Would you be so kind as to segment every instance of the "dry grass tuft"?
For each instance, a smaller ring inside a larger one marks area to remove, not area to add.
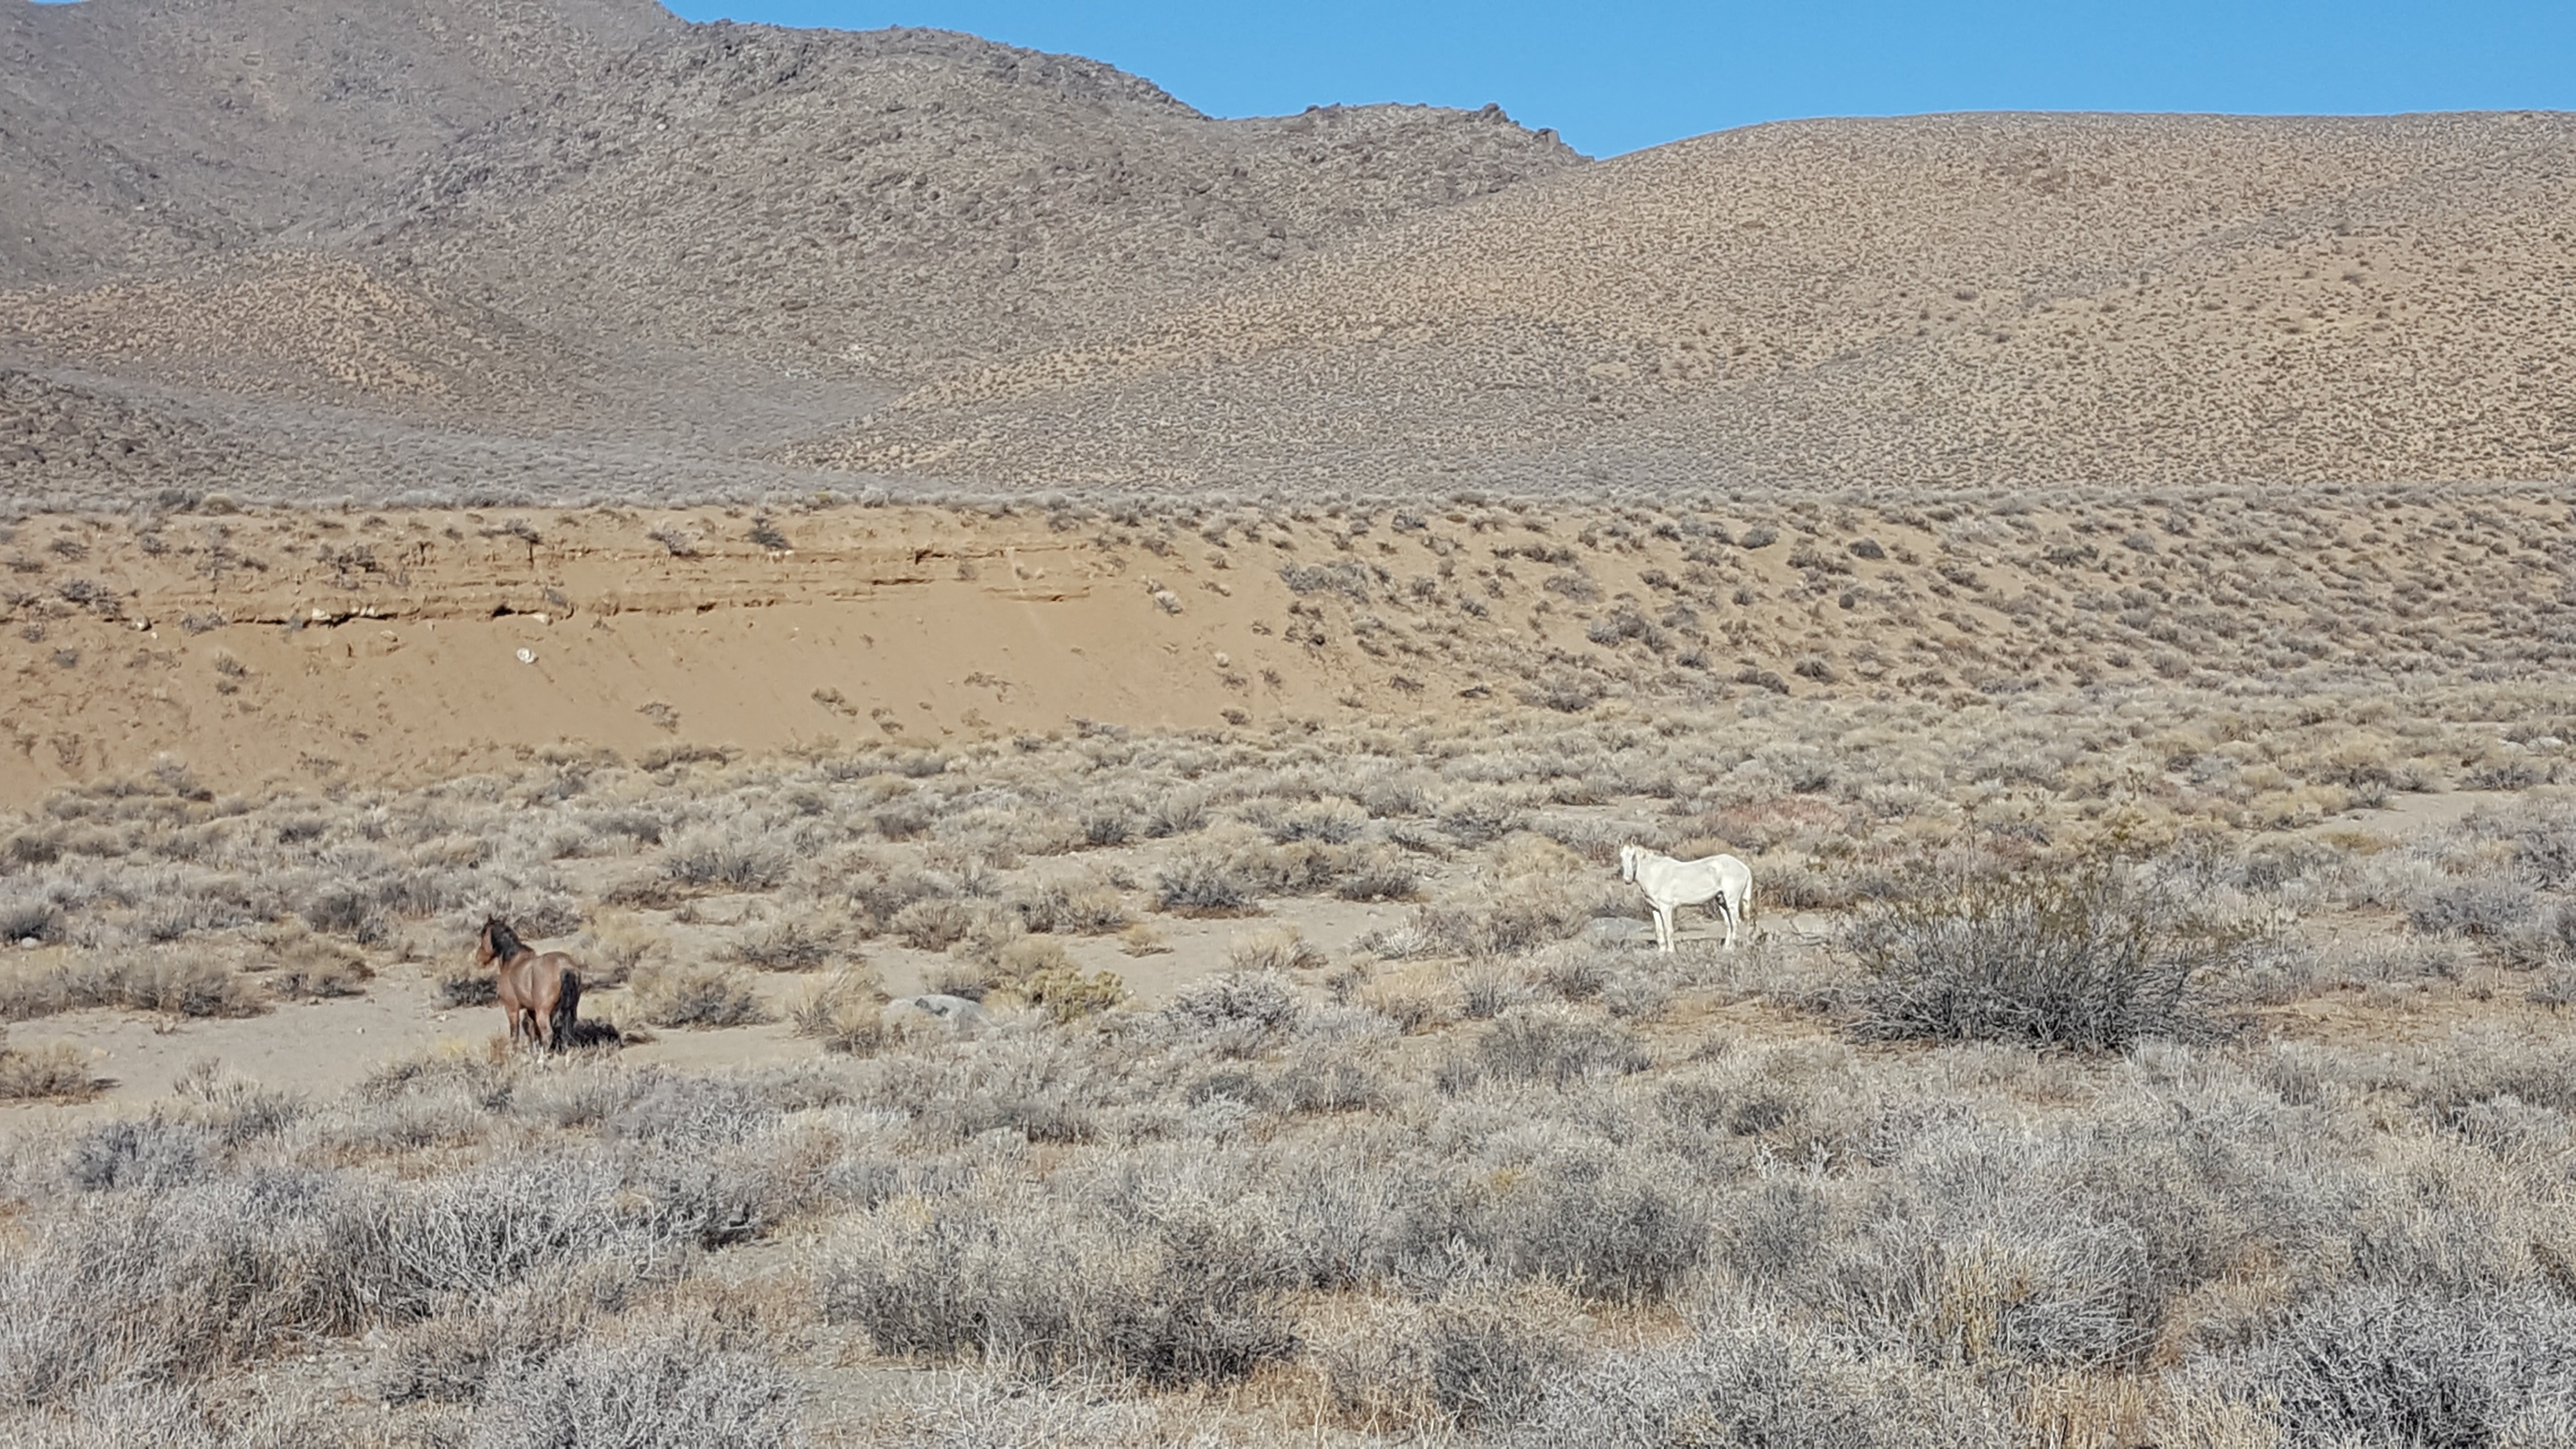
[[[1284,972],[1321,967],[1326,959],[1295,927],[1281,926],[1237,936],[1228,944],[1226,957],[1229,970]]]
[[[578,954],[584,963],[584,987],[610,987],[623,985],[645,961],[668,950],[666,936],[641,918],[620,916],[594,921]]]
[[[952,899],[933,898],[913,901],[895,912],[887,924],[888,931],[912,949],[924,951],[942,951],[966,937],[975,925],[974,915],[965,903]]]
[[[265,935],[265,952],[249,963],[253,969],[262,971],[271,991],[281,998],[292,1000],[324,999],[360,995],[375,973],[361,953],[331,938],[307,931],[300,923]]]
[[[1005,893],[1004,903],[1018,911],[1029,931],[1042,933],[1094,935],[1121,931],[1133,922],[1122,893],[1103,871],[1091,869],[1065,873],[1044,874]]]
[[[263,993],[220,962],[188,951],[167,949],[108,953],[77,952],[45,962],[0,964],[0,1018],[18,1019],[101,1006],[189,1017],[237,1017],[257,1015],[268,1009]]]
[[[639,970],[630,985],[631,1001],[643,1021],[657,1027],[753,1025],[770,1019],[747,972],[716,963],[656,963]]]
[[[99,1094],[104,1085],[90,1072],[86,1055],[69,1043],[47,1043],[31,1046],[14,1046],[0,1033],[0,1100],[21,1101],[45,1100],[71,1102],[87,1100]]]
[[[729,943],[724,952],[726,959],[760,970],[775,972],[803,972],[816,970],[844,956],[841,943],[845,929],[837,922],[826,920],[789,919],[761,926]]]
[[[889,1039],[882,1006],[887,997],[873,969],[849,968],[832,972],[802,989],[788,1011],[797,1034],[819,1040],[827,1050],[862,1055],[873,1051]]]
[[[1016,985],[1016,992],[1034,1006],[1042,1008],[1059,1024],[1108,1010],[1126,1000],[1129,994],[1122,977],[1105,969],[1087,977],[1068,965],[1038,970]]]
[[[1157,908],[1172,914],[1203,917],[1231,917],[1258,913],[1258,886],[1248,870],[1233,856],[1207,847],[1192,847],[1178,854],[1155,874]]]
[[[1168,953],[1171,949],[1167,935],[1161,928],[1149,922],[1140,921],[1131,924],[1119,932],[1119,946],[1124,954],[1134,957]]]

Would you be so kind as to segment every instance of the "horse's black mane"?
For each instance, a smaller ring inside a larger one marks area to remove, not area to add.
[[[511,928],[497,918],[488,918],[486,927],[491,947],[498,962],[505,965],[526,949],[524,945]]]

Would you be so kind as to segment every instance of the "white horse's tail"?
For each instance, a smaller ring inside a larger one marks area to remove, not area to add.
[[[1742,898],[1741,907],[1744,922],[1749,926],[1753,921],[1755,888],[1754,883],[1748,878]]]

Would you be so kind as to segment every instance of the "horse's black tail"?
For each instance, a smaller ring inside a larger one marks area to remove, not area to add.
[[[568,967],[561,971],[558,994],[550,1018],[551,1037],[558,1050],[572,1042],[574,1028],[578,1017],[578,1006],[581,988],[577,973]]]

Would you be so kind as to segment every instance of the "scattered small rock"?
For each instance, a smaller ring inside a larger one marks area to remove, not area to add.
[[[991,1020],[991,1012],[979,1003],[957,996],[932,993],[893,1000],[885,1007],[885,1014],[892,1021],[915,1018],[936,1022],[951,1029],[968,1030],[980,1028]]]

